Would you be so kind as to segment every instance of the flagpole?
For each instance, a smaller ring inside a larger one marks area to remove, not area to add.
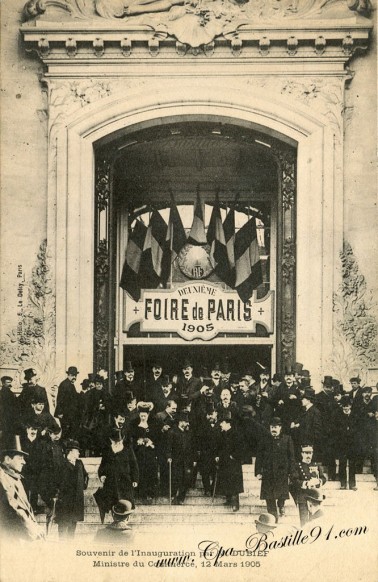
[[[173,267],[172,256],[173,244],[173,240],[174,226],[172,220],[170,226],[171,227],[170,246],[170,289],[172,289],[173,277]]]

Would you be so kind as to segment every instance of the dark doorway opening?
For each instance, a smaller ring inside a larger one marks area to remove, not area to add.
[[[133,345],[124,347],[124,368],[126,361],[131,361],[135,368],[137,377],[142,378],[148,376],[155,360],[159,360],[163,366],[163,373],[173,375],[181,372],[184,359],[189,358],[193,365],[195,376],[204,376],[203,371],[205,367],[209,374],[214,363],[222,364],[228,360],[230,372],[241,375],[250,370],[257,379],[262,366],[271,369],[271,345],[257,345],[252,346],[244,345],[150,345]]]

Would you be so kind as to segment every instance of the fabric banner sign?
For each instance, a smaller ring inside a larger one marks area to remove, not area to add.
[[[124,328],[126,332],[134,323],[141,322],[141,332],[151,332],[160,333],[161,331],[175,333],[187,340],[199,339],[206,340],[211,340],[220,333],[241,333],[248,334],[255,333],[257,324],[262,325],[268,333],[274,333],[274,292],[270,291],[263,299],[256,299],[256,291],[248,302],[243,302],[235,291],[225,291],[219,286],[206,282],[192,282],[166,290],[142,290],[141,301],[135,302],[127,295]]]

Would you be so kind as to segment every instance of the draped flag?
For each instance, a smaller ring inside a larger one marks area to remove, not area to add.
[[[140,279],[143,288],[156,288],[161,281],[163,253],[167,232],[167,225],[157,210],[153,210],[145,239],[141,261],[140,270]]]
[[[235,284],[235,251],[234,247],[235,243],[235,212],[234,208],[230,208],[230,209],[223,224],[223,228],[225,237],[229,267],[229,273],[228,280],[224,281],[231,287],[234,288]]]
[[[175,202],[172,195],[171,207],[167,232],[165,241],[162,265],[162,282],[166,284],[171,275],[172,264],[181,250],[187,242],[185,230],[179,213]]]
[[[260,258],[257,237],[256,220],[253,216],[247,222],[236,234],[235,239],[235,257],[236,275],[235,288],[243,302],[248,301],[252,295],[253,291],[263,282],[262,273],[262,267]]]
[[[137,219],[133,230],[130,234],[127,245],[125,261],[120,282],[120,286],[136,301],[140,300],[141,286],[139,276],[140,267],[143,249],[146,236],[147,228],[141,220]]]
[[[204,207],[201,201],[200,196],[198,191],[194,210],[194,214],[193,221],[190,233],[187,242],[191,244],[197,245],[201,245],[207,242],[205,230],[204,217]]]
[[[230,273],[225,236],[221,216],[218,196],[216,196],[207,233],[207,241],[210,246],[210,259],[216,273],[222,281],[227,283],[229,279]]]

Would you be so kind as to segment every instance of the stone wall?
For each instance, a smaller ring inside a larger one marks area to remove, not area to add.
[[[23,0],[5,0],[1,7],[1,74],[2,79],[1,102],[1,135],[2,139],[1,160],[1,188],[2,192],[1,207],[1,340],[7,331],[17,324],[18,286],[23,280],[28,281],[35,262],[40,244],[46,237],[47,173],[47,123],[46,100],[39,81],[42,73],[42,65],[35,55],[26,53],[19,33],[23,4]],[[22,271],[22,276],[17,277],[19,265]]]

